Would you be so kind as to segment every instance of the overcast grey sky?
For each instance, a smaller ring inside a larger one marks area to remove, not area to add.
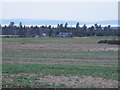
[[[5,19],[13,19],[17,18],[24,19],[45,19],[62,20],[70,20],[77,21],[92,22],[108,20],[117,20],[118,18],[118,3],[116,2],[74,2],[76,3],[70,2],[43,2],[45,3],[39,2],[20,2],[10,2],[5,3],[2,3],[2,18]]]

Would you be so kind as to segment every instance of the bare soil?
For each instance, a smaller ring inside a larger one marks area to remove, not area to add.
[[[86,59],[71,59],[57,58],[35,58],[35,60],[37,60],[39,63],[39,60],[53,60],[57,61],[55,60],[61,61],[65,61],[63,60],[68,61],[93,61],[104,62],[102,61],[107,62],[114,61],[118,62],[118,60],[110,60],[104,59],[106,60],[101,60],[89,59],[90,60]],[[27,59],[29,62],[29,58],[30,59],[34,59],[34,57],[32,58],[31,57],[25,58],[24,57],[21,59]],[[12,57],[3,57],[1,58],[11,59],[15,59]],[[115,56],[110,56],[112,58]],[[21,57],[23,56],[21,55],[20,55]],[[103,56],[102,56],[102,57],[106,58]],[[17,54],[16,56],[18,56]],[[118,57],[117,55],[116,57]],[[9,60],[8,59],[8,61],[9,61]],[[3,60],[3,62],[4,62],[4,61]]]
[[[57,84],[63,83],[63,84],[67,85],[67,86],[72,88],[77,87],[81,87],[79,86],[85,87],[89,87],[104,88],[109,88],[118,87],[118,81],[112,80],[108,80],[100,78],[93,77],[89,76],[81,76],[83,77],[75,76],[66,77],[64,76],[52,76],[48,75],[50,76],[46,76],[42,78],[38,78],[40,79],[36,81],[41,82],[46,82],[51,83],[56,85]]]
[[[48,43],[42,44],[27,44],[13,43],[3,43],[3,45],[2,49],[5,50],[21,50],[22,51],[26,50],[30,51],[28,50],[33,51],[95,51],[98,50],[96,51],[101,50],[112,50],[117,51],[118,49],[118,45],[113,45],[99,44],[52,44]]]
[[[49,61],[45,62],[47,61],[34,62],[22,61],[3,61],[3,63],[15,63],[28,64],[45,64],[52,65],[56,64],[69,65],[80,65],[93,66],[118,66],[118,64],[116,63],[95,63],[97,64],[93,63],[85,63],[71,62],[59,62],[55,61],[53,62]]]
[[[67,86],[69,88],[81,88],[79,87],[88,88],[117,88],[118,86],[118,81],[116,80],[108,80],[101,78],[94,77],[90,76],[53,76],[49,75],[45,76],[29,73],[30,74],[24,73],[19,73],[15,74],[11,74],[10,77],[16,77],[20,76],[25,75],[29,78],[33,77],[37,77],[38,78],[34,81],[39,82],[43,82],[48,83],[52,85],[56,85],[54,86],[58,85],[63,84]],[[9,82],[13,82],[14,80],[15,79],[9,78],[8,78],[5,74],[2,78],[7,81]]]

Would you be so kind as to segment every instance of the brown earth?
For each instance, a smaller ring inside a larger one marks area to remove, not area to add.
[[[64,84],[71,88],[80,87],[80,86],[85,87],[89,87],[104,88],[109,88],[118,87],[118,81],[112,80],[108,80],[100,78],[93,77],[89,76],[81,76],[83,77],[75,76],[66,77],[64,76],[51,76],[49,75],[42,78],[38,78],[40,79],[36,81],[41,82],[46,82],[51,83],[56,85],[57,84],[63,83]]]
[[[30,74],[24,73],[18,73],[16,74],[12,74],[9,76],[13,78],[8,78],[7,74],[6,76],[5,74],[2,78],[7,81],[10,82],[16,81],[14,79],[14,77],[16,77],[24,75],[28,77],[26,78],[36,77],[38,78],[34,81],[37,82],[42,82],[49,83],[49,84],[57,86],[58,85],[63,84],[67,86],[69,88],[78,88],[82,87],[87,88],[93,88],[91,87],[96,88],[117,88],[118,86],[118,81],[116,80],[108,80],[101,78],[94,77],[90,76],[53,76],[49,75],[45,76],[29,73]]]
[[[51,44],[47,43],[41,44],[26,44],[12,43],[3,43],[2,46],[3,46],[2,49],[5,50],[17,50],[22,51],[26,50],[30,51],[28,50],[33,51],[90,51],[105,50],[112,50],[117,51],[118,50],[118,46],[116,45],[112,45],[98,44]]]
[[[15,63],[28,64],[45,64],[52,65],[56,64],[69,65],[80,65],[93,66],[118,66],[118,64],[116,63],[87,63],[89,64],[85,63],[71,62],[59,62],[55,61],[53,62],[49,61],[45,62],[47,61],[34,62],[20,61],[3,61],[3,63]]]
[[[39,61],[40,60],[53,60],[51,61],[55,60],[56,62],[56,60],[61,61],[65,61],[63,60],[68,61],[95,61],[98,62],[96,61],[100,62],[104,62],[102,61],[107,62],[113,61],[118,62],[118,60],[110,60],[104,59],[106,60],[101,60],[89,59],[90,60],[86,59],[71,59],[57,58],[35,58],[35,59],[35,60]],[[34,59],[34,58],[35,57],[31,58],[32,57],[25,58],[21,56],[23,55],[19,55],[23,58],[20,59],[24,59],[29,61],[29,59],[33,59]],[[11,59],[15,59],[12,57],[3,57],[1,58]],[[9,60],[8,59],[8,61],[9,61]]]

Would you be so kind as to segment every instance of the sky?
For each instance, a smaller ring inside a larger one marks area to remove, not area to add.
[[[1,8],[0,9],[2,9],[2,17],[1,15],[0,19],[33,19],[42,19],[59,20],[75,21],[90,22],[102,21],[109,20],[117,20],[118,18],[118,2],[2,2],[0,5]]]

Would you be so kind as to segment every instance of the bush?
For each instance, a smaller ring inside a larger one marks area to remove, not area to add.
[[[101,40],[97,43],[101,44],[104,43],[104,44],[108,42],[108,40]]]
[[[101,40],[97,43],[102,44],[120,44],[120,40]]]

